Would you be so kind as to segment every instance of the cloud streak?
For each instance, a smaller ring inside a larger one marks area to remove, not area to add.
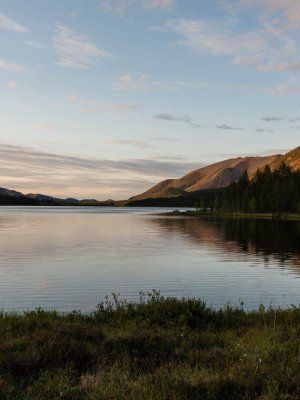
[[[59,126],[52,123],[36,123],[38,124],[33,124],[33,128],[40,131],[51,132],[56,130],[60,127]]]
[[[267,122],[279,122],[287,120],[285,117],[281,117],[271,116],[269,117],[264,117],[263,116],[262,121]]]
[[[264,12],[266,17],[274,16],[275,13],[277,18],[279,13],[281,18],[286,28],[298,28],[300,21],[300,5],[299,1],[295,0],[234,0],[230,2],[223,0],[223,7],[232,12],[238,12],[245,9],[257,8]]]
[[[29,31],[26,27],[22,25],[17,22],[10,19],[6,16],[4,14],[0,13],[0,28],[1,30],[5,30],[23,34],[28,32]]]
[[[101,49],[87,40],[86,36],[77,33],[70,28],[64,25],[58,24],[53,39],[53,45],[57,52],[58,58],[57,65],[64,67],[85,69],[94,65],[99,58],[103,59],[112,58],[113,55]]]
[[[193,120],[190,116],[186,115],[180,116],[175,116],[171,114],[163,113],[156,115],[153,118],[155,119],[172,122],[183,122],[189,125],[194,128],[201,128],[203,127],[198,124],[193,122]]]
[[[160,10],[169,11],[175,8],[176,4],[176,0],[100,0],[100,6],[104,11],[113,12],[118,14],[122,14],[126,11],[132,7],[137,6],[142,8],[142,9],[151,11]]]
[[[141,75],[136,77],[130,74],[123,74],[117,77],[115,84],[114,82],[114,89],[117,91],[130,91],[143,92],[147,92],[152,89],[152,83],[148,81],[147,77],[145,75]]]
[[[178,117],[175,116],[170,114],[163,113],[161,114],[155,115],[154,118],[156,119],[168,121],[177,121],[190,123],[192,120],[190,116],[186,115]]]
[[[2,58],[0,58],[0,70],[2,70],[19,74],[24,74],[28,72],[28,68],[24,65],[19,64],[8,61]]]
[[[102,199],[113,197],[117,199],[129,197],[147,189],[152,185],[163,179],[181,176],[193,169],[197,168],[200,164],[167,160],[133,159],[115,160],[99,159],[51,153],[30,148],[1,143],[0,148],[0,186],[16,189],[26,193],[30,191],[39,192],[43,191],[47,194],[65,197],[71,196],[80,197],[95,197]]]
[[[285,117],[273,116],[270,116],[261,118],[262,120],[262,121],[269,123],[270,122],[289,122],[291,123],[300,121],[300,117]]]
[[[187,90],[206,91],[213,91],[222,93],[226,93],[232,90],[233,87],[218,82],[214,82],[198,80],[157,80],[151,79],[147,76],[143,74],[139,75],[133,75],[129,73],[125,73],[118,76],[115,81],[113,85],[114,90],[119,91],[125,91],[140,92],[144,93],[149,92],[153,90],[158,89],[170,91],[177,91],[187,89]]]
[[[216,128],[223,130],[232,130],[241,131],[244,129],[240,127],[236,127],[225,124],[219,124],[221,125],[216,125]]]
[[[242,29],[229,20],[187,19],[182,18],[175,20],[170,20],[165,25],[165,30],[175,33],[180,39],[173,44],[184,46],[192,50],[198,56],[204,57],[227,58],[232,64],[239,65],[255,65],[260,71],[275,71],[280,72],[288,70],[296,70],[300,69],[300,49],[299,42],[294,34],[285,30],[280,24],[268,19],[259,20],[259,26],[253,30]]]
[[[145,141],[135,140],[125,140],[117,139],[115,140],[106,140],[103,142],[110,145],[121,146],[129,146],[141,149],[153,149],[154,147],[153,145]]]
[[[142,107],[138,104],[122,103],[110,103],[109,105],[108,103],[108,108],[113,111],[124,112],[136,110]]]
[[[44,48],[45,46],[38,42],[36,41],[32,41],[28,40],[23,42],[25,43],[25,44],[31,47],[36,48]]]

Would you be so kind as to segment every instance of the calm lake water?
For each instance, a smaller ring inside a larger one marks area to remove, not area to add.
[[[279,306],[300,305],[300,224],[296,222],[285,222],[223,219],[206,221],[193,218],[158,216],[150,213],[166,211],[157,209],[109,208],[72,208],[0,207],[0,305],[3,309],[20,311],[37,307],[67,311],[78,309],[90,311],[111,292],[120,293],[123,298],[138,299],[140,290],[158,289],[163,295],[182,297],[193,296],[205,299],[216,308],[228,303],[237,304],[241,298],[249,310],[261,304]]]

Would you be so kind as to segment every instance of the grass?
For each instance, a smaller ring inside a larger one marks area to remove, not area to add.
[[[286,213],[254,213],[239,212],[221,211],[193,211],[189,210],[189,211],[182,212],[178,210],[174,210],[174,211],[170,213],[166,213],[165,215],[172,216],[191,216],[204,217],[202,218],[209,217],[231,218],[252,219],[269,219],[267,220],[276,219],[283,220],[300,221],[300,214]]]
[[[78,312],[63,315],[56,312],[47,312],[40,309],[19,315],[2,313],[0,317],[0,398],[24,400],[73,399],[102,400],[154,400],[233,399],[289,400],[300,398],[300,364],[299,355],[300,333],[300,309],[293,307],[287,310],[275,309],[265,310],[262,306],[257,312],[246,312],[241,308],[227,307],[221,310],[213,310],[200,300],[163,298],[156,291],[146,295],[141,295],[141,301],[136,304],[119,301],[116,296],[114,303],[107,301],[97,307],[96,311],[87,316]]]

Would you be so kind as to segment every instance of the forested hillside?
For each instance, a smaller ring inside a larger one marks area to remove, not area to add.
[[[300,170],[293,171],[291,167],[284,163],[281,163],[278,168],[272,171],[270,167],[266,166],[262,171],[258,169],[253,179],[249,179],[247,171],[237,182],[231,184],[227,188],[211,191],[203,191],[198,194],[197,207],[203,209],[207,209],[250,212],[269,212],[273,213],[290,212],[300,212]]]

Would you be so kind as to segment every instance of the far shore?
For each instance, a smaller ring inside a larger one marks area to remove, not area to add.
[[[288,213],[250,213],[242,212],[220,211],[203,211],[199,210],[191,211],[192,210],[185,211],[175,210],[174,211],[160,214],[158,215],[169,216],[183,216],[187,217],[210,218],[214,217],[221,218],[226,218],[249,219],[253,219],[274,220],[289,220],[300,221],[300,214]]]

